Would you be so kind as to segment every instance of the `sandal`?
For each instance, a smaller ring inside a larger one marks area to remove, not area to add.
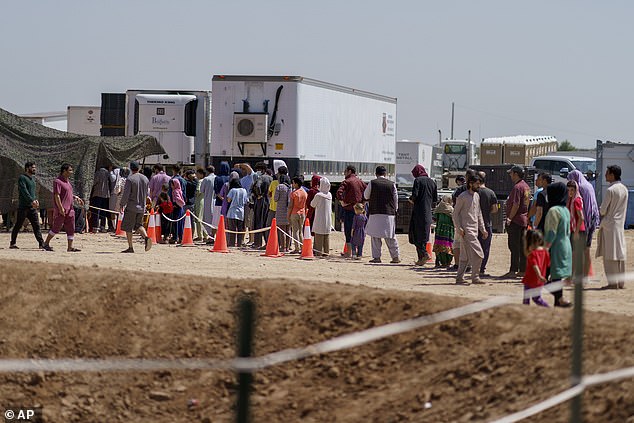
[[[75,248],[70,248],[72,249],[67,249],[67,252],[79,252],[82,250]]]

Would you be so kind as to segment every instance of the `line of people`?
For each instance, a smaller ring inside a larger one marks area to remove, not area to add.
[[[508,172],[514,185],[505,204],[505,223],[510,260],[510,270],[501,279],[521,278],[526,288],[536,288],[546,283],[561,282],[570,283],[588,276],[591,268],[590,249],[594,234],[598,229],[596,257],[602,257],[608,282],[604,289],[624,288],[626,248],[624,231],[628,192],[621,182],[621,170],[619,166],[608,166],[604,177],[610,184],[600,209],[597,204],[594,189],[581,172],[576,170],[569,173],[567,183],[552,183],[552,177],[547,173],[540,173],[536,181],[537,190],[532,201],[529,186],[524,180],[524,167],[514,165]],[[469,170],[464,183],[453,192],[453,200],[446,195],[433,211],[436,227],[433,250],[436,254],[436,266],[457,270],[456,284],[466,284],[465,273],[471,267],[471,283],[482,284],[481,278],[489,276],[485,271],[490,249],[492,227],[491,215],[497,213],[497,199],[494,192],[485,187],[486,174]],[[559,288],[553,292],[555,306],[567,307],[571,304],[563,298],[563,291]],[[546,305],[539,295],[532,298],[538,305]],[[453,267],[449,267],[453,258],[457,264]]]

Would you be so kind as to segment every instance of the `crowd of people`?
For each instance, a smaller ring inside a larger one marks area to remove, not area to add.
[[[580,283],[589,275],[591,267],[590,247],[598,229],[596,257],[602,257],[608,283],[603,289],[624,289],[626,249],[624,229],[627,208],[628,190],[621,182],[621,167],[608,166],[604,177],[610,185],[599,209],[593,187],[579,170],[574,170],[567,175],[568,183],[558,182],[554,183],[550,174],[541,172],[536,179],[536,191],[532,196],[529,186],[524,179],[524,167],[514,165],[508,172],[513,183],[513,187],[505,204],[505,224],[510,260],[509,271],[501,279],[521,278],[526,289],[536,289],[550,283],[557,287],[551,290],[556,307],[569,307],[571,303],[563,298],[562,284]],[[498,201],[494,192],[485,186],[486,174],[467,170],[465,177],[456,178],[457,187],[451,196],[445,196],[432,211],[436,224],[433,250],[436,254],[436,266],[457,270],[456,284],[466,284],[465,273],[471,269],[471,284],[481,284],[484,277],[491,277],[486,272],[491,243],[491,215],[498,212]],[[539,293],[525,298],[525,304],[531,297],[536,304],[548,306]]]
[[[221,162],[217,174],[214,166],[184,171],[177,164],[169,176],[161,164],[142,171],[137,162],[131,162],[128,169],[101,167],[96,170],[90,200],[90,232],[114,232],[119,211],[123,209],[121,229],[126,232],[128,247],[123,253],[134,253],[133,232],[141,234],[146,252],[153,244],[146,231],[148,210],[162,214],[160,243],[180,244],[183,240],[184,224],[183,215],[188,212],[192,215],[193,240],[213,245],[217,226],[224,220],[228,247],[266,248],[273,218],[279,229],[278,246],[281,253],[301,254],[304,222],[309,221],[316,255],[329,256],[333,205],[340,207],[345,239],[344,257],[358,260],[363,257],[366,235],[370,237],[371,263],[382,263],[382,242],[386,244],[393,265],[401,262],[396,231],[396,220],[399,204],[396,184],[388,178],[386,167],[377,166],[374,179],[367,183],[358,178],[355,166],[347,166],[344,180],[332,196],[330,180],[314,174],[308,187],[301,176],[289,177],[287,166],[280,166],[274,172],[263,162],[257,163],[254,170],[249,164]],[[628,190],[621,182],[621,168],[609,165],[604,176],[610,184],[600,209],[595,198],[594,189],[580,171],[569,172],[567,184],[553,181],[549,173],[539,173],[535,183],[536,191],[531,194],[522,166],[514,166],[507,171],[514,185],[505,203],[505,222],[510,260],[509,271],[499,278],[508,279],[521,278],[527,288],[535,289],[548,283],[577,281],[588,275],[591,268],[590,248],[597,231],[597,257],[602,257],[608,281],[607,289],[624,288],[626,249],[624,229]],[[468,284],[465,274],[470,271],[470,282],[477,285],[490,276],[486,271],[492,240],[492,215],[499,213],[499,203],[495,193],[486,186],[486,173],[470,170],[456,179],[457,189],[439,199],[436,185],[421,164],[412,169],[414,181],[409,201],[413,204],[407,240],[416,247],[416,266],[422,266],[431,260],[431,250],[436,254],[435,267],[456,271],[456,284]],[[53,206],[50,229],[45,241],[41,234],[35,183],[36,164],[27,161],[18,182],[19,199],[17,217],[11,236],[10,249],[17,249],[17,236],[24,221],[28,219],[40,248],[52,252],[50,241],[64,228],[68,242],[67,252],[79,252],[72,244],[77,225],[76,210],[83,210],[84,200],[74,195],[71,183],[73,165],[63,164],[53,186]],[[563,298],[563,289],[553,289],[554,306],[566,307],[571,304]],[[548,305],[539,295],[532,295],[533,302]],[[434,231],[433,248],[431,241],[432,227]]]

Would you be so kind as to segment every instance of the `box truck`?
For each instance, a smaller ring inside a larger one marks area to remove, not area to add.
[[[155,136],[165,151],[165,154],[145,158],[145,164],[153,164],[157,163],[169,165],[178,163],[188,165],[205,166],[209,161],[211,95],[209,91],[127,90],[126,95],[126,135],[131,136],[139,134]]]
[[[423,165],[432,179],[439,183],[442,175],[442,150],[440,146],[427,144],[423,142],[419,141],[402,140],[396,142],[396,181],[399,187],[407,187],[413,185],[414,178],[411,172],[414,167],[418,164]]]
[[[365,180],[373,179],[376,165],[383,165],[387,168],[389,177],[394,180],[396,148],[396,98],[381,95],[298,76],[243,76],[215,75],[212,80],[211,153],[213,163],[217,166],[222,161],[255,163],[263,160],[272,167],[274,160],[283,160],[289,169],[289,175],[302,175],[308,180],[313,173],[328,177],[334,183],[342,181],[347,164],[356,166],[358,175]]]

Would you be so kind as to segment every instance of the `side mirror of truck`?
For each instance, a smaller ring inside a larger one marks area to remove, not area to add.
[[[566,167],[562,168],[561,168],[559,172],[559,176],[562,178],[567,178],[569,171],[570,170]]]

